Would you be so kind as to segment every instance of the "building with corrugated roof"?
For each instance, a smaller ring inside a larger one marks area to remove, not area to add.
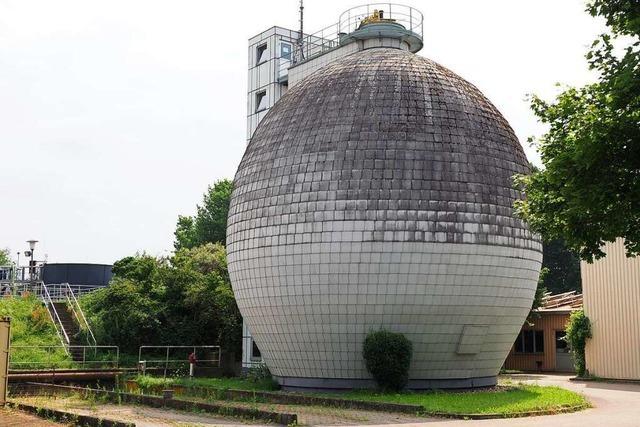
[[[504,364],[504,368],[508,370],[574,372],[573,360],[566,341],[564,339],[566,326],[572,312],[581,308],[583,304],[583,295],[572,291],[554,295],[547,293],[543,298],[541,307],[535,310],[533,316],[522,328]]]

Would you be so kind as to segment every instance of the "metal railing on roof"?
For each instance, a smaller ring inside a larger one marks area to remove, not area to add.
[[[400,25],[421,39],[423,38],[423,14],[418,10],[409,6],[393,3],[370,3],[349,9],[341,14],[337,22],[311,34],[303,34],[301,46],[298,45],[294,52],[294,63],[300,63],[340,46],[340,38],[357,30],[366,18],[371,17],[375,11],[384,13],[382,22],[393,22]]]

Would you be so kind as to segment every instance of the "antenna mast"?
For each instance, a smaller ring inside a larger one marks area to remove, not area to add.
[[[298,46],[300,53],[300,59],[304,61],[303,40],[303,12],[304,8],[303,4],[303,0],[300,0],[299,13],[299,25],[300,23],[298,42]]]

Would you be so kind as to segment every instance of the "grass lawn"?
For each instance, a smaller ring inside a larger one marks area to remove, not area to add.
[[[239,377],[227,378],[191,378],[187,377],[167,378],[154,377],[146,375],[139,375],[134,379],[142,389],[159,386],[168,386],[174,384],[178,385],[202,387],[206,387],[214,389],[231,389],[244,390],[269,391],[277,389],[272,381],[264,380],[255,382],[248,379]]]
[[[522,384],[511,384],[494,389],[463,392],[448,392],[442,391],[385,393],[368,390],[356,390],[340,393],[310,393],[317,396],[356,400],[408,404],[422,406],[427,413],[463,414],[497,414],[505,416],[512,416],[521,413],[536,411],[556,411],[568,407],[588,407],[589,403],[583,395],[559,387]],[[142,390],[160,386],[180,385],[204,387],[214,390],[229,389],[267,391],[274,390],[273,383],[268,381],[254,382],[244,378],[160,378],[148,376],[139,376],[135,378]]]
[[[45,307],[33,294],[29,296],[7,297],[0,298],[0,317],[11,316],[11,369],[48,368],[52,367],[67,368],[73,366],[72,361],[63,348],[54,326]],[[50,348],[45,348],[41,346],[53,346]]]
[[[329,395],[333,397],[339,397],[360,400],[420,405],[428,412],[458,414],[491,414],[512,415],[525,412],[544,410],[556,410],[570,406],[588,406],[588,401],[580,394],[558,387],[517,384],[512,386],[492,390],[461,392],[444,392],[440,391],[424,392],[383,393],[362,390],[356,390],[344,393]]]

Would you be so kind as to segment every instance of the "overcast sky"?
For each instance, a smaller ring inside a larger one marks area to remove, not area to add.
[[[170,253],[177,216],[192,214],[207,186],[218,179],[233,176],[245,146],[247,39],[274,24],[297,29],[297,0],[242,1],[149,0],[71,1],[0,0],[0,247],[10,247],[13,254],[26,248],[25,239],[41,240],[35,254],[39,260],[47,253],[49,262],[110,262],[142,250],[155,255]],[[586,14],[583,0],[425,0],[404,2],[424,11],[425,48],[418,54],[434,59],[478,86],[508,119],[523,144],[530,159],[537,163],[535,151],[527,146],[526,138],[544,131],[530,111],[524,97],[530,92],[550,97],[556,92],[555,83],[582,84],[590,80],[584,58],[585,49],[604,27]],[[337,21],[340,11],[363,2],[338,0],[305,0],[305,30],[319,29]]]

